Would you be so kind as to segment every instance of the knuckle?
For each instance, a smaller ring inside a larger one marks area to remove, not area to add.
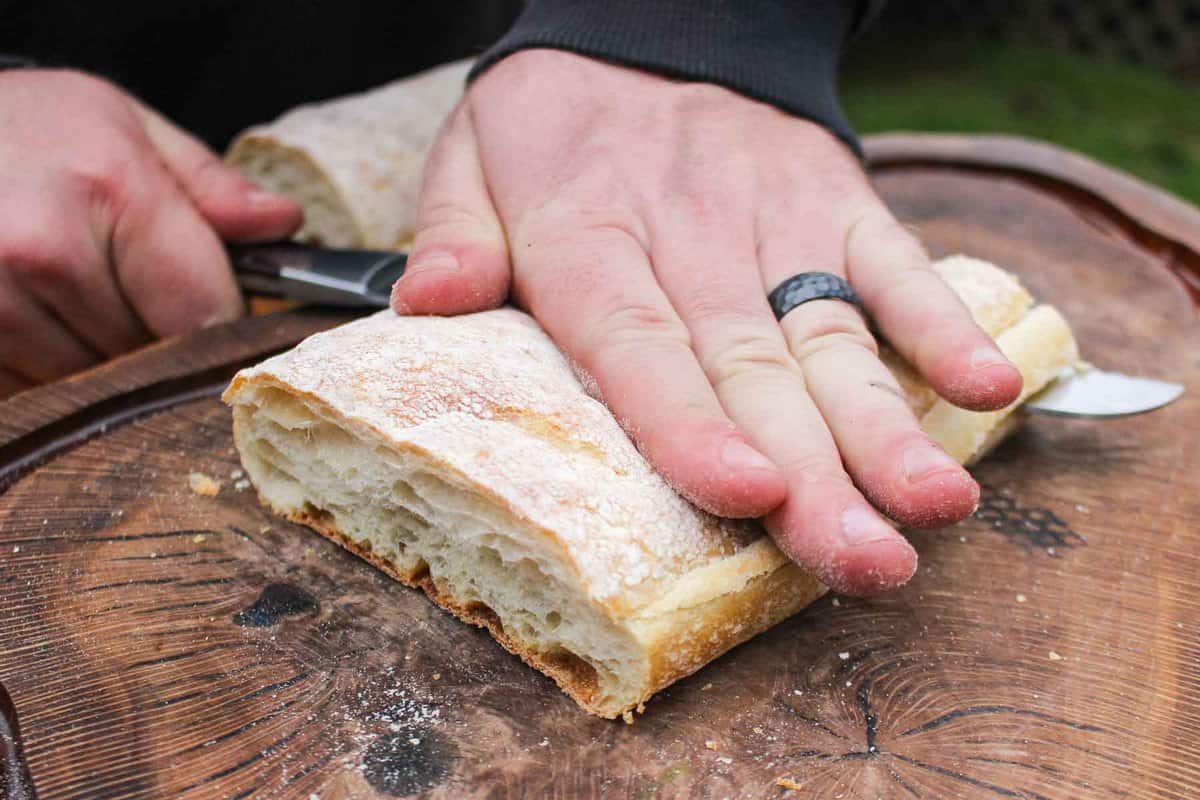
[[[124,206],[131,194],[138,168],[138,160],[131,148],[113,147],[94,155],[85,162],[69,168],[66,173],[67,180],[89,203],[109,208]]]
[[[64,249],[62,234],[53,234],[49,229],[35,225],[29,225],[19,230],[8,230],[0,241],[0,266],[19,282],[27,286],[41,287],[49,285],[75,282],[81,273],[80,260]]]
[[[779,466],[786,474],[799,476],[804,480],[809,482],[822,479],[836,481],[842,483],[850,483],[850,479],[839,459],[832,455],[821,451],[810,451],[785,457],[779,461]]]
[[[197,187],[201,190],[212,190],[220,183],[230,178],[229,168],[222,162],[210,153],[202,149],[183,168],[184,174],[179,176],[186,186]]]
[[[570,253],[576,251],[634,244],[645,249],[648,238],[644,226],[636,213],[626,205],[605,203],[591,204],[552,202],[518,225],[513,238],[519,248],[540,248],[554,252]]]
[[[692,287],[682,307],[687,319],[697,324],[711,323],[717,325],[730,323],[735,324],[751,320],[756,316],[767,313],[767,307],[760,298],[748,296],[736,287],[716,281],[705,281]],[[736,272],[741,270],[735,266],[731,269]]]
[[[659,345],[678,345],[690,348],[690,336],[685,326],[665,309],[654,304],[630,298],[605,310],[596,328],[600,338],[600,343],[611,349],[621,349]]]
[[[698,229],[719,229],[735,216],[736,205],[732,199],[732,194],[745,194],[740,192],[727,193],[719,191],[713,191],[711,186],[700,186],[693,188],[686,188],[678,194],[677,207],[682,218],[688,220],[688,224]],[[691,183],[697,180],[694,176],[684,181]]]
[[[748,377],[760,380],[767,376],[785,376],[803,380],[798,366],[782,342],[760,330],[746,330],[734,334],[724,343],[720,352],[712,361],[710,368],[710,379],[718,389],[731,383],[737,383]]]
[[[459,204],[447,201],[436,201],[421,207],[417,223],[417,228],[423,232],[451,232],[466,229],[476,229],[490,227],[480,214]]]
[[[790,315],[794,319],[785,318],[784,322],[792,352],[802,364],[816,355],[851,349],[865,349],[873,354],[878,355],[878,343],[866,328],[857,311],[852,308],[835,307],[818,314],[802,315]]]

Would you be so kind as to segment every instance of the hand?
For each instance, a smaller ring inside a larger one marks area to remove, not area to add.
[[[302,211],[290,201],[259,191],[196,141],[113,85],[80,73],[48,70],[13,70],[0,73],[0,288],[0,396],[64,375],[136,347],[152,337],[168,336],[238,316],[243,307],[220,241],[285,237],[298,226]]]
[[[847,276],[884,334],[947,400],[971,409],[997,409],[1016,399],[1022,379],[933,270],[919,243],[886,211],[850,152],[822,128],[716,86],[674,82],[557,51],[529,50],[507,58],[477,80],[443,130],[427,165],[412,258],[392,297],[398,312],[452,314],[495,307],[511,292],[583,371],[647,457],[677,490],[705,509],[724,516],[760,516],[783,551],[838,591],[864,594],[898,586],[916,570],[912,547],[875,509],[908,526],[941,526],[971,513],[979,490],[967,472],[922,433],[857,310],[837,300],[810,301],[776,323],[766,293],[795,272],[825,271]]]

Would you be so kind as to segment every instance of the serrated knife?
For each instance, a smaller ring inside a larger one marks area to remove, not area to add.
[[[354,308],[384,308],[388,306],[391,286],[403,274],[407,258],[405,253],[358,250],[329,249],[288,242],[229,246],[229,254],[239,284],[248,291],[314,304]],[[1095,369],[1068,367],[1047,387],[1025,401],[1022,407],[1025,411],[1063,417],[1093,419],[1109,419],[1141,414],[1164,407],[1180,397],[1184,391],[1182,384]]]

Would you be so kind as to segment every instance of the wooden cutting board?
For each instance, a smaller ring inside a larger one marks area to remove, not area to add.
[[[870,142],[874,176],[885,199],[940,254],[964,251],[1018,271],[1036,295],[1057,305],[1075,326],[1085,357],[1104,367],[1185,381],[1189,394],[1169,410],[1108,423],[1035,420],[975,471],[987,489],[976,517],[956,527],[914,535],[922,566],[909,587],[873,601],[829,597],[657,696],[632,726],[587,717],[550,683],[471,629],[314,534],[270,517],[238,479],[228,413],[215,396],[235,370],[344,317],[293,311],[246,320],[158,346],[0,405],[0,795],[10,798],[483,798],[877,798],[1190,798],[1200,787],[1200,354],[1200,212],[1136,182],[1056,149],[1000,139],[885,137]],[[192,471],[222,481],[214,498],[188,488]]]

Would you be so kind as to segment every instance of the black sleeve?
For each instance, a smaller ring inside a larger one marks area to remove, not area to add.
[[[510,30],[480,58],[471,73],[472,79],[506,56],[523,49],[552,47],[675,78],[717,84],[823,125],[861,155],[857,137],[841,109],[837,94],[837,69],[844,43],[878,12],[884,0],[581,0],[530,0]]]
[[[30,59],[18,56],[0,53],[0,70],[10,69],[31,68],[37,67],[38,63]]]

